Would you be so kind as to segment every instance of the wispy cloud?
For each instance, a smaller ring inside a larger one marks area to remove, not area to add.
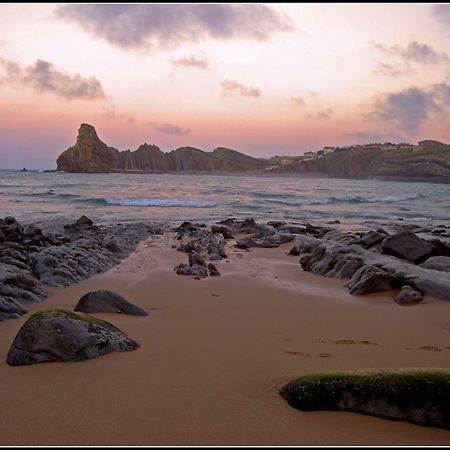
[[[292,96],[291,101],[294,107],[299,108],[303,107],[305,104],[305,100],[301,97],[293,97]]]
[[[147,122],[147,124],[152,126],[159,132],[165,134],[178,136],[182,136],[187,135],[191,133],[191,130],[187,128],[184,128],[178,125],[174,124],[167,123],[151,122]]]
[[[71,75],[55,68],[52,63],[39,59],[34,64],[24,67],[15,62],[2,59],[0,59],[0,65],[5,71],[4,76],[0,76],[0,82],[14,84],[20,84],[33,89],[37,92],[44,93],[50,92],[59,97],[69,100],[81,99],[86,100],[102,99],[106,97],[100,82],[95,77],[86,78],[78,74]]]
[[[333,111],[331,108],[327,108],[314,114],[308,114],[307,117],[317,120],[326,120],[332,117]]]
[[[103,115],[107,120],[125,122],[130,123],[130,124],[135,122],[135,117],[130,113],[117,111],[119,110],[114,106],[111,106],[107,108],[103,108],[104,113]]]
[[[224,96],[231,95],[239,95],[249,97],[256,97],[254,98],[260,97],[261,94],[259,89],[252,87],[246,86],[236,81],[227,80],[222,82],[221,81],[222,93]]]
[[[206,57],[190,56],[181,57],[176,59],[172,59],[171,62],[174,66],[178,67],[182,67],[195,68],[200,69],[207,70],[209,65],[208,59]]]
[[[432,46],[412,40],[406,47],[395,45],[390,46],[374,42],[371,45],[388,60],[383,60],[378,62],[378,66],[375,73],[379,74],[388,75],[396,77],[401,75],[410,74],[415,72],[413,65],[418,65],[427,66],[450,62],[450,58],[446,53],[437,51]]]
[[[342,137],[354,139],[357,143],[362,144],[370,143],[375,142],[384,142],[388,141],[393,142],[403,142],[407,139],[401,135],[391,133],[387,133],[377,130],[371,130],[367,131],[360,131],[348,133],[344,133]]]
[[[76,24],[93,35],[107,40],[110,44],[124,48],[174,48],[186,42],[192,42],[207,38],[229,39],[238,38],[260,40],[267,40],[274,34],[280,32],[289,32],[295,29],[292,20],[282,12],[268,6],[256,4],[118,4],[69,4],[60,6],[55,10],[56,17]]]
[[[450,4],[439,4],[437,5],[433,5],[431,11],[434,18],[438,21],[445,26],[448,26],[450,23]]]

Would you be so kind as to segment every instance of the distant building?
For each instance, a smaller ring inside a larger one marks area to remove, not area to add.
[[[323,157],[325,153],[324,154],[324,150],[319,150],[319,152],[318,150],[316,154],[317,156],[318,157]]]
[[[323,149],[324,155],[327,154],[332,153],[336,151],[336,147],[329,146],[325,146]]]
[[[369,144],[362,145],[365,150],[380,150],[382,145],[381,143],[371,143]]]

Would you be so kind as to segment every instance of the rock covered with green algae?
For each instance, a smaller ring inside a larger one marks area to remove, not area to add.
[[[350,411],[395,420],[403,420],[422,425],[450,429],[450,369],[409,369],[407,370],[387,370],[360,372],[327,373],[306,375],[292,381],[281,388],[280,393],[292,407],[305,411],[335,410],[340,411]]]
[[[82,315],[60,309],[50,309],[33,313],[19,331],[7,355],[7,363],[12,366],[33,364],[43,362],[72,362],[90,359],[116,351],[123,352],[132,351],[137,348],[138,344],[113,325],[107,322],[88,315]]]

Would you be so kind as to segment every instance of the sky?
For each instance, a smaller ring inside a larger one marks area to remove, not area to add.
[[[450,143],[450,4],[203,4],[2,4],[0,8],[0,168],[54,169],[58,154],[75,143],[80,123],[92,124],[103,142],[120,150],[135,149],[144,142],[157,145],[165,152],[189,145],[209,152],[218,147],[232,148],[252,156],[297,155],[326,146],[339,146],[377,141],[412,142],[430,138]]]

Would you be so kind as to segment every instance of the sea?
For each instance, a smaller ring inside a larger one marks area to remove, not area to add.
[[[339,228],[353,231],[371,229],[391,223],[400,222],[428,226],[450,225],[450,185],[418,182],[406,182],[375,180],[259,176],[239,176],[107,173],[103,174],[78,174],[59,172],[0,170],[0,217],[11,216],[25,224],[69,223],[84,214],[98,224],[103,224],[156,221],[176,224],[186,220],[211,223],[227,218],[243,219],[252,217],[259,222],[282,221],[293,224],[309,222],[316,225],[333,223]]]

